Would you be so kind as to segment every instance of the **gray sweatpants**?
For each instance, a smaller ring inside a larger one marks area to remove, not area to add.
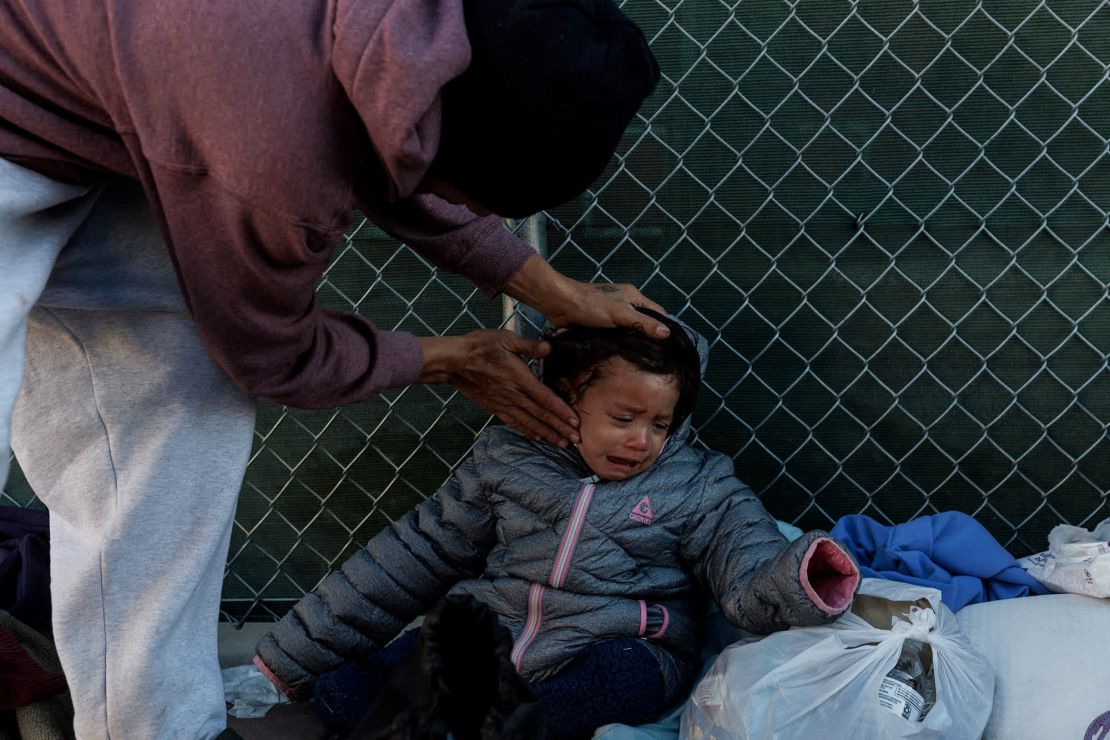
[[[0,451],[9,439],[34,491],[50,510],[52,622],[56,644],[76,708],[75,727],[78,738],[212,738],[224,728],[226,717],[216,649],[218,607],[236,501],[251,447],[255,405],[208,357],[189,317],[155,221],[137,184],[121,180],[90,188],[61,184],[0,159]],[[7,455],[1,455],[0,480],[7,478]]]

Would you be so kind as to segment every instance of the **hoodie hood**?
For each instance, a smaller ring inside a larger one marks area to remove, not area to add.
[[[388,179],[386,198],[393,201],[410,196],[427,173],[440,145],[442,114],[441,89],[469,67],[471,55],[461,0],[369,2],[365,0],[337,0],[335,23],[335,46],[331,67],[362,120]]]

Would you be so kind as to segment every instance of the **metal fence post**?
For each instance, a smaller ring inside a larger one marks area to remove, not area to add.
[[[545,319],[538,311],[503,294],[502,303],[503,327],[528,339],[536,339],[542,331]],[[507,219],[505,224],[523,241],[530,246],[542,257],[547,258],[546,215],[541,212],[524,219]]]

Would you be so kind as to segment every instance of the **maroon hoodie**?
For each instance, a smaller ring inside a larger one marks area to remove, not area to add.
[[[86,183],[117,175],[140,180],[160,220],[189,308],[210,353],[246,391],[297,407],[328,407],[365,399],[385,389],[413,383],[423,366],[418,341],[410,334],[380,331],[359,315],[320,308],[314,289],[355,208],[438,266],[466,275],[488,294],[497,292],[532,252],[492,217],[479,218],[434,196],[413,194],[438,149],[441,87],[468,67],[470,55],[460,0],[5,0],[0,6],[0,156],[62,181]]]

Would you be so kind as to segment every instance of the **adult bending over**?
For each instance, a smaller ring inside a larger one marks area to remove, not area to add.
[[[447,382],[519,430],[555,443],[577,442],[573,410],[532,377],[519,356],[540,357],[547,347],[498,330],[429,339],[380,330],[359,315],[320,308],[313,291],[355,209],[442,268],[463,274],[488,294],[504,292],[531,305],[558,324],[658,326],[634,311],[631,304],[654,305],[629,286],[595,287],[562,277],[504,229],[496,215],[521,217],[577,196],[600,174],[628,122],[659,77],[643,35],[607,0],[208,0],[11,0],[0,5],[0,450],[10,439],[29,481],[51,513],[53,630],[76,710],[78,738],[212,738],[224,728],[225,714],[216,654],[216,619],[230,533],[254,424],[254,395],[308,409],[353,403],[413,382]]]

